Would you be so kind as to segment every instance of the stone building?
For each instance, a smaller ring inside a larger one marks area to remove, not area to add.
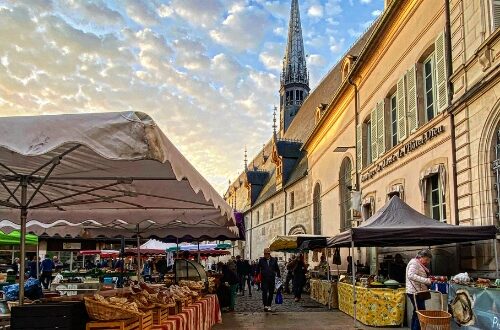
[[[391,196],[397,195],[416,210],[436,220],[458,225],[499,225],[500,147],[499,63],[498,47],[500,32],[500,6],[497,1],[438,0],[434,1],[413,0],[388,1],[381,16],[305,99],[299,99],[300,109],[288,112],[294,116],[288,127],[280,120],[280,129],[228,190],[226,197],[235,208],[244,212],[248,233],[244,255],[255,259],[273,236],[292,232],[319,233],[332,236],[358,224],[383,206]],[[492,241],[436,247],[435,273],[450,274],[460,269],[482,274],[492,271],[495,262]],[[355,257],[377,269],[383,255],[399,252],[410,258],[416,249],[367,248],[358,250]],[[282,78],[280,113],[282,119],[287,101]]]

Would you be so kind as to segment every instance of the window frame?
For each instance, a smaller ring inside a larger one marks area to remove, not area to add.
[[[321,187],[319,182],[317,182],[314,187],[313,194],[313,234],[317,235],[321,235],[321,229],[322,231],[321,224]]]
[[[352,163],[349,157],[346,157],[342,162],[340,169],[339,178],[340,194],[341,226],[340,230],[343,231],[348,229],[352,227],[351,198],[351,190],[347,187],[352,186]]]
[[[436,74],[435,51],[432,52],[422,63],[423,92],[424,117],[426,123],[430,121],[436,117],[438,113],[437,94],[437,87]],[[426,66],[427,63],[430,63],[431,67],[430,78],[431,76],[431,86],[432,90],[431,91],[433,100],[432,101],[432,118],[429,118],[428,103],[427,96],[428,92]]]
[[[372,146],[372,141],[371,137],[372,133],[372,124],[371,115],[370,118],[366,120],[364,124],[365,128],[365,135],[366,133],[365,144],[366,148],[363,149],[366,150],[365,155],[365,161],[366,161],[365,165],[368,166],[373,163]]]
[[[397,94],[395,91],[393,94],[389,96],[389,118],[391,127],[390,132],[390,136],[391,148],[396,146],[399,142],[398,135],[398,124],[397,103]]]
[[[446,197],[443,191],[444,188],[440,178],[440,175],[437,173],[428,177],[426,181],[427,187],[427,210],[429,217],[437,221],[443,222],[447,223],[446,201]],[[436,194],[437,200],[437,204],[435,203],[433,198],[433,194]],[[435,212],[437,212],[437,217],[435,216]]]
[[[293,210],[295,206],[295,196],[294,191],[292,191],[289,196],[290,200],[289,206],[289,210]]]
[[[270,206],[270,220],[274,218],[274,214],[275,210],[274,207],[274,203],[271,203]]]

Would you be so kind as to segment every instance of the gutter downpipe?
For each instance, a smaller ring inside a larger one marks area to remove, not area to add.
[[[449,110],[452,103],[453,93],[453,86],[451,82],[452,69],[451,29],[450,0],[445,0],[445,39],[446,57],[446,61],[448,100],[448,108]],[[458,189],[456,180],[457,176],[457,172],[456,165],[457,161],[456,156],[456,147],[455,116],[453,111],[448,110],[450,114],[451,137],[452,151],[452,174],[454,183],[453,187],[454,203],[454,224],[459,226],[458,194]]]
[[[358,90],[358,86],[352,81],[352,77],[350,74],[348,78],[348,83],[354,87],[355,97],[354,95],[355,115],[355,156],[356,162],[355,173],[356,189],[359,193],[361,191],[359,183],[359,177],[358,166],[357,159],[358,161],[357,154],[358,150],[357,149],[358,135],[357,137],[358,129],[357,131],[358,123],[358,96],[359,98]],[[352,266],[352,273],[353,281],[352,279],[353,291],[353,311],[354,329],[356,329],[357,320],[356,317],[356,309],[357,305],[356,296],[356,285],[355,266],[353,261]],[[352,255],[354,258],[354,241],[351,234],[351,243]]]

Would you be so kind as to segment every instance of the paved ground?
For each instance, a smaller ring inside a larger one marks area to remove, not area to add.
[[[223,323],[214,327],[214,330],[253,329],[290,329],[321,330],[325,329],[336,330],[341,330],[354,329],[353,319],[339,310],[329,310],[324,306],[313,301],[306,295],[303,296],[303,300],[299,303],[295,303],[292,295],[285,295],[283,305],[273,305],[273,312],[267,313],[263,311],[261,300],[261,291],[253,293],[253,297],[238,295],[235,312],[222,314]],[[356,329],[385,329],[379,328],[364,327],[358,321]],[[399,327],[394,329],[408,329]]]

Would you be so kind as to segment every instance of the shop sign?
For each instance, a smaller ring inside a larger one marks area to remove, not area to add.
[[[69,242],[63,242],[63,250],[80,250],[81,248],[81,243]]]
[[[383,170],[390,165],[394,163],[401,158],[405,157],[408,154],[418,149],[429,141],[433,139],[444,132],[444,126],[443,125],[436,127],[432,128],[427,131],[423,133],[418,137],[404,144],[401,148],[397,150],[389,156],[385,157],[382,161],[376,164],[369,172],[362,175],[361,178],[361,182],[367,181]]]

